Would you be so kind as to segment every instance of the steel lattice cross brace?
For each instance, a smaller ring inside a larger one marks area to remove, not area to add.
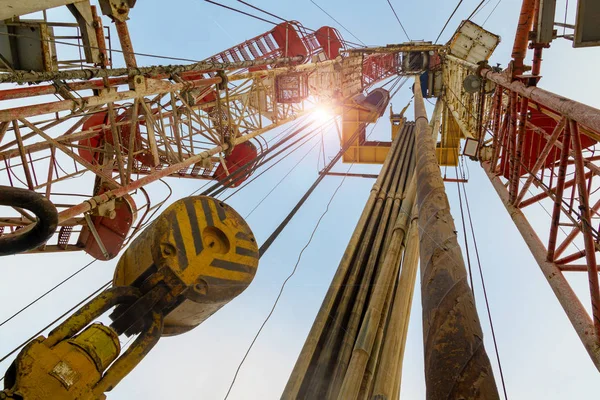
[[[447,68],[459,71],[461,76],[478,74],[483,81],[495,85],[495,90],[470,102],[464,100],[469,97],[458,80],[451,82],[445,95],[446,103],[466,137],[471,137],[479,143],[478,158],[559,300],[596,366],[600,370],[600,293],[598,281],[597,253],[599,249],[598,222],[600,218],[600,197],[597,192],[600,172],[595,146],[600,139],[600,110],[596,109],[527,84],[527,79],[513,79],[488,67],[481,67],[449,55],[446,59]],[[562,272],[583,272],[588,274],[592,319],[564,276]],[[540,226],[540,218],[536,218],[535,230],[529,220],[527,211],[533,204],[540,204],[550,210],[544,224]],[[541,238],[538,232],[548,232]],[[476,127],[468,130],[467,125]]]
[[[102,2],[102,12],[115,22],[126,68],[112,68],[101,21],[93,6],[90,11],[96,21],[94,35],[101,58],[95,69],[83,63],[78,68],[25,71],[15,69],[0,75],[0,82],[5,84],[0,93],[0,178],[10,185],[36,191],[52,201],[59,210],[59,231],[43,246],[32,251],[92,250],[91,254],[101,259],[111,258],[148,219],[158,205],[145,189],[146,185],[166,177],[197,179],[216,179],[230,173],[225,160],[235,147],[301,116],[318,102],[333,103],[346,101],[374,84],[402,72],[402,51],[438,50],[441,46],[406,44],[388,48],[346,53],[344,42],[335,29],[324,27],[309,34],[299,23],[283,22],[267,32],[199,62],[186,65],[138,66],[126,23],[130,5],[123,3],[119,12]],[[22,209],[0,218],[0,227],[7,233],[28,228],[36,219]],[[104,244],[101,239],[105,228],[117,233]],[[37,83],[28,87],[10,85],[23,82]],[[25,104],[17,107],[8,102],[15,101]]]

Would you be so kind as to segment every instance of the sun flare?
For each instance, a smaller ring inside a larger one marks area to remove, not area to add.
[[[334,116],[334,115],[329,107],[321,105],[318,105],[312,112],[312,117],[314,121],[323,124],[330,122]]]

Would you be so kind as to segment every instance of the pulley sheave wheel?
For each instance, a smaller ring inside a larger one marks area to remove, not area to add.
[[[18,207],[32,212],[38,218],[31,228],[25,228],[14,233],[0,237],[0,256],[12,255],[33,249],[42,245],[53,235],[56,230],[58,223],[58,214],[56,209],[52,203],[45,197],[31,190],[4,186],[0,186],[0,206],[7,206]]]

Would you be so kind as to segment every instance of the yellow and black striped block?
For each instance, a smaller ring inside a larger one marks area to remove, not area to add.
[[[241,293],[251,282],[255,275],[258,264],[258,247],[249,226],[234,209],[214,198],[203,196],[196,196],[178,200],[170,206],[150,225],[134,241],[119,260],[113,281],[115,286],[131,285],[139,286],[145,278],[162,268],[168,267],[188,289],[184,291],[185,299],[166,315],[164,322],[164,335],[173,335],[185,332],[201,323],[224,305]]]

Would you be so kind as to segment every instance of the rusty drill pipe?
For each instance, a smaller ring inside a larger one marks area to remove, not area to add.
[[[313,375],[318,381],[306,387],[307,393],[307,398],[335,398],[343,377],[342,373],[345,369],[346,363],[338,360],[338,354],[342,351],[349,325],[348,316],[351,312],[356,298],[356,288],[361,279],[364,272],[364,264],[368,257],[370,247],[375,239],[377,223],[381,217],[383,206],[382,196],[388,193],[391,177],[398,165],[402,146],[406,140],[402,140],[401,144],[395,148],[390,161],[391,167],[383,177],[383,181],[376,195],[375,202],[372,213],[367,223],[365,233],[358,247],[358,252],[350,268],[344,284],[338,291],[338,303],[332,318],[332,329],[328,330],[321,339],[323,349],[316,361]],[[339,364],[343,366],[340,370]]]
[[[359,219],[331,283],[304,345],[282,395],[282,399],[294,399],[298,397],[303,383],[311,368],[313,359],[318,356],[320,339],[326,327],[330,322],[330,315],[337,300],[338,294],[353,264],[360,242],[365,235],[366,228],[373,211],[377,195],[392,163],[391,160],[400,142],[395,140],[392,145],[378,177],[375,182]]]
[[[411,152],[408,146],[413,143],[408,134],[400,150],[400,159],[395,168],[394,173],[387,177],[389,184],[387,191],[380,193],[377,205],[381,204],[381,215],[378,220],[374,220],[375,228],[375,236],[371,246],[367,241],[363,242],[367,262],[361,268],[364,272],[361,280],[362,284],[358,286],[358,291],[351,304],[346,302],[350,315],[350,319],[344,330],[342,346],[336,357],[337,361],[332,381],[330,387],[329,398],[339,398],[337,393],[345,380],[346,371],[351,358],[363,316],[363,311],[367,304],[367,299],[371,289],[370,282],[374,281],[377,268],[377,261],[383,254],[383,244],[387,238],[388,226],[394,224],[389,222],[393,204],[397,196],[398,184],[399,180],[405,180],[410,160],[409,156]],[[362,379],[358,379],[359,384]]]
[[[384,306],[383,317],[379,325],[379,327],[363,383],[359,398],[370,398],[375,388],[375,380],[379,374],[383,374],[388,377],[396,376],[402,373],[402,361],[406,339],[406,330],[400,337],[402,354],[397,354],[396,360],[394,366],[395,372],[389,372],[392,370],[390,366],[381,365],[385,362],[389,364],[390,360],[383,360],[389,349],[386,350],[382,347],[391,340],[389,336],[396,337],[397,329],[390,326],[394,323],[394,317],[392,309],[394,300],[398,294],[395,290],[407,291],[406,272],[401,272],[397,283],[396,288],[392,287],[389,292]],[[429,125],[431,126],[433,138],[437,143],[437,136],[440,125],[443,106],[442,100],[438,99],[435,105],[432,118]],[[412,244],[407,241],[404,259],[408,256],[412,257],[416,250],[416,258],[414,267],[416,276],[416,269],[418,265],[418,252],[419,242],[417,235],[417,240]],[[407,320],[395,324],[407,328],[410,316],[410,305],[408,312],[401,315]],[[416,224],[416,208],[413,207],[411,222],[411,227]],[[408,295],[412,304],[414,281],[414,277],[412,278],[413,286]],[[415,157],[412,156],[410,169],[414,172]],[[397,214],[393,216],[392,222],[396,220]],[[411,173],[411,180],[414,180],[414,173]],[[414,266],[408,265],[409,270]],[[402,261],[402,268],[404,268],[404,261]],[[416,247],[416,249],[412,248],[410,246]],[[391,392],[388,397],[392,395]]]
[[[413,295],[417,272],[419,251],[418,226],[418,218],[416,214],[416,207],[413,208],[409,230],[407,235],[405,251],[399,278],[393,300],[389,324],[383,346],[374,386],[370,399],[392,399],[397,387],[400,387],[403,357],[405,347]]]
[[[398,266],[403,250],[403,245],[410,220],[410,213],[413,206],[415,187],[413,180],[402,203],[402,209],[394,225],[390,247],[385,255],[381,271],[375,282],[371,296],[352,354],[338,399],[342,400],[352,400],[357,398],[363,377],[371,352],[382,315],[385,299],[390,287],[394,282],[393,278]]]
[[[467,273],[458,242],[455,228],[435,152],[435,144],[429,130],[419,77],[415,81],[414,93],[415,97],[416,145],[417,204],[419,216],[420,254],[426,387],[428,400],[455,399],[463,398],[493,400],[499,397],[490,362],[483,344],[483,334],[476,310],[474,297],[467,283]]]
[[[392,242],[395,224],[401,211],[404,207],[403,201],[407,199],[408,195],[408,191],[414,176],[414,171],[415,159],[413,150],[414,148],[414,129],[406,133],[411,135],[411,142],[407,151],[407,155],[409,159],[408,165],[405,165],[402,170],[403,174],[397,190],[395,196],[389,220],[382,252],[378,262],[376,280],[383,269],[386,256]],[[388,286],[383,307],[382,314],[370,354],[371,354],[366,368],[358,398],[367,398],[373,387],[375,375],[378,367],[380,354],[384,339],[384,334],[389,321],[390,309],[393,299],[395,284]],[[400,268],[400,260],[397,260],[396,266]]]

